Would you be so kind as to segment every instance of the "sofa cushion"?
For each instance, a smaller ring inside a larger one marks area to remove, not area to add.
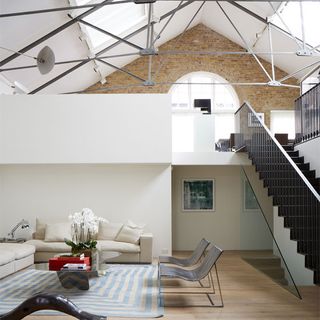
[[[134,228],[138,228],[142,229],[147,225],[145,224],[137,224],[130,220],[128,220],[126,224],[128,226]]]
[[[25,243],[35,246],[36,250],[36,251],[45,252],[60,252],[62,253],[71,251],[71,247],[67,245],[63,242],[46,242],[42,240],[38,240],[34,239],[33,240],[29,240]]]
[[[52,218],[45,219],[37,218],[36,219],[36,230],[33,236],[34,239],[43,240],[45,239],[45,233],[46,225],[52,223],[63,222],[67,223],[68,221],[60,221],[56,219]],[[71,227],[71,223],[69,222],[70,224]]]
[[[102,251],[113,251],[123,253],[139,253],[140,251],[140,246],[135,244],[130,243],[113,241],[109,240],[98,240],[98,243],[97,248]]]
[[[1,252],[0,259],[0,266],[5,265],[15,260],[15,256],[14,252],[6,251],[5,252],[3,248],[2,250],[2,246],[0,247]]]
[[[64,222],[60,223],[46,224],[45,231],[45,236],[44,241],[51,242],[57,242],[59,241],[64,242],[64,238],[71,239],[71,227],[70,223],[67,222],[63,223]]]
[[[117,236],[121,229],[123,225],[122,223],[114,223],[106,221],[100,221],[99,224],[98,234],[97,239],[100,240],[114,240]]]
[[[33,255],[35,251],[35,247],[32,245],[25,244],[9,243],[2,243],[0,247],[1,252],[1,256],[3,251],[7,251],[14,254],[14,259],[21,259],[26,257],[30,255]]]
[[[128,225],[124,225],[115,239],[115,241],[126,242],[134,244],[138,244],[140,237],[143,232],[143,228],[140,227],[140,226],[132,224],[126,224]]]

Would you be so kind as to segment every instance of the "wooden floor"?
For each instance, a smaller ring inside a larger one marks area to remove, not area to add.
[[[318,286],[306,287],[299,287],[303,299],[301,300],[281,287],[266,276],[241,259],[238,252],[225,251],[219,261],[218,266],[219,275],[224,299],[224,308],[199,308],[191,307],[185,308],[169,307],[165,307],[164,320],[179,320],[208,319],[241,319],[250,320],[256,319],[260,320],[265,319],[315,320],[320,320],[320,289]],[[75,318],[67,316],[29,316],[24,319],[31,320],[70,320]],[[170,296],[166,296],[165,303],[170,304],[177,302],[181,297]],[[204,296],[200,301],[197,297],[191,302],[206,304],[207,300]],[[107,319],[120,319],[111,317]]]

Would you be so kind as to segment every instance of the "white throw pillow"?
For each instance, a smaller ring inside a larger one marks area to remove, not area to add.
[[[36,229],[33,235],[33,238],[39,240],[44,240],[45,238],[45,233],[46,225],[48,224],[59,223],[63,222],[64,223],[68,223],[68,221],[63,219],[55,218],[57,217],[39,218],[37,216],[36,221]]]
[[[115,241],[131,243],[136,244],[139,242],[140,237],[143,232],[143,228],[142,227],[135,224],[130,221],[130,225],[127,224],[123,226],[116,238]]]
[[[146,224],[141,224],[137,225],[137,224],[130,220],[128,220],[126,224],[128,226],[132,228],[137,228],[142,229],[144,228]]]
[[[54,223],[52,224],[46,224],[45,231],[45,236],[44,241],[51,242],[59,242],[64,241],[65,238],[70,239],[71,239],[71,227],[70,223]]]
[[[123,225],[122,223],[113,223],[106,221],[100,221],[99,224],[98,234],[97,239],[100,240],[115,240]]]

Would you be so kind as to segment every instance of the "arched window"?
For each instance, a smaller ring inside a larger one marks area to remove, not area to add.
[[[239,101],[236,93],[232,86],[224,79],[216,74],[205,72],[194,72],[186,75],[179,79],[170,89],[172,110],[173,114],[172,123],[172,135],[173,139],[172,144],[173,152],[213,151],[216,142],[222,139],[229,139],[230,133],[234,132],[234,112],[239,108]],[[202,114],[201,110],[195,106],[194,99],[210,99],[211,103],[211,110],[210,114]]]
[[[176,84],[171,87],[170,91],[172,98],[172,105],[173,111],[192,111],[194,107],[194,99],[211,99],[211,109],[212,113],[228,111],[235,111],[239,106],[239,101],[236,92],[228,83],[225,79],[216,74],[205,72],[194,72],[186,75],[176,81]]]

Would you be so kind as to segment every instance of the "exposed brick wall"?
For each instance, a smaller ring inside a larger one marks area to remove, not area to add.
[[[186,74],[191,72],[202,71],[210,72],[218,74],[231,83],[240,82],[268,82],[268,79],[254,58],[250,55],[177,55],[166,55],[152,56],[153,81],[157,83],[170,83],[174,82]],[[270,110],[275,109],[293,109],[294,101],[299,95],[299,89],[282,87],[250,86],[233,86],[238,95],[240,103],[247,100],[257,112],[265,112],[265,123],[269,126],[270,118]],[[195,51],[244,51],[241,47],[219,34],[213,31],[202,24],[199,24],[186,32],[183,36],[179,36],[171,40],[159,47],[159,52],[172,50]],[[172,84],[164,84],[151,87],[140,86],[139,81],[121,72],[115,72],[107,77],[107,84],[103,85],[99,83],[87,89],[90,93],[109,93],[167,93]],[[148,61],[149,57],[141,57],[126,66],[125,69],[145,79],[147,78],[148,70]],[[133,85],[138,84],[128,88],[114,89],[110,91],[100,91],[95,89],[119,86]],[[287,74],[276,67],[276,79],[279,79]],[[267,62],[260,59],[267,71],[271,74],[271,65]],[[287,83],[296,84],[296,81],[293,79]]]

